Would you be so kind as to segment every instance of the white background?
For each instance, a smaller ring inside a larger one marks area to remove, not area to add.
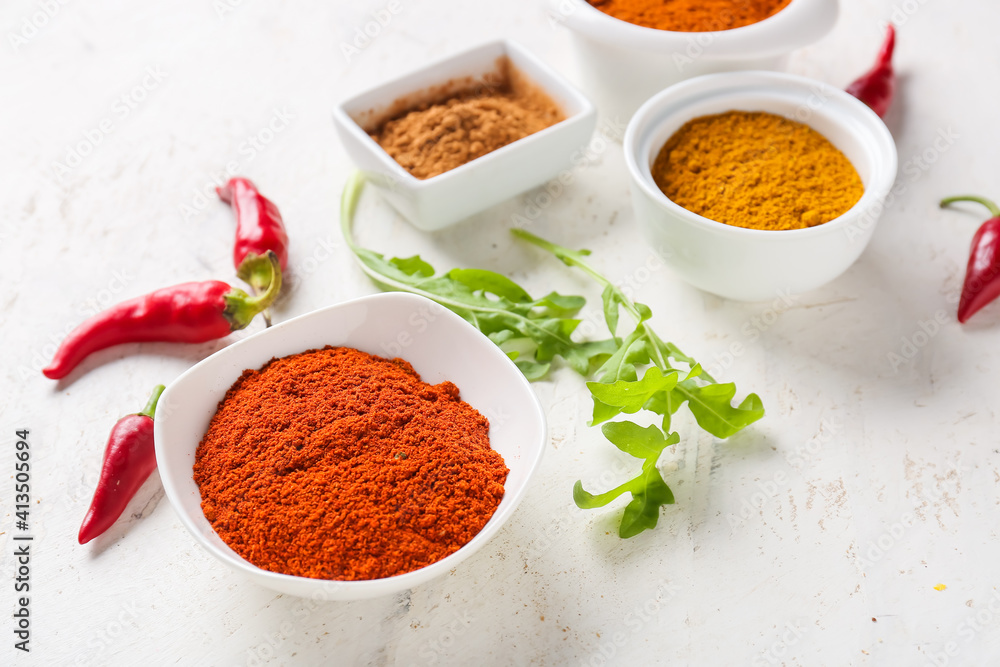
[[[624,542],[614,533],[620,506],[584,513],[571,504],[572,483],[608,489],[633,465],[586,425],[589,405],[582,379],[566,368],[535,386],[550,419],[551,445],[523,505],[498,537],[453,573],[399,597],[352,603],[312,603],[252,586],[201,551],[179,524],[153,474],[116,527],[84,548],[75,539],[93,490],[107,434],[115,420],[142,407],[150,390],[226,344],[124,346],[96,354],[65,382],[49,382],[38,372],[63,334],[95,308],[185,280],[231,280],[232,213],[211,194],[212,178],[232,161],[279,205],[292,237],[290,289],[275,310],[278,321],[373,291],[339,241],[337,199],[350,167],[331,126],[336,101],[426,61],[493,38],[514,37],[560,71],[574,73],[568,37],[534,1],[401,0],[402,11],[350,62],[340,49],[386,2],[177,1],[149,3],[9,1],[0,8],[0,156],[1,467],[2,616],[0,664],[357,664],[1000,665],[1000,590],[998,404],[1000,397],[1000,303],[961,328],[953,319],[970,240],[984,210],[938,211],[939,197],[967,191],[1000,197],[996,87],[1000,81],[1000,5],[990,1],[899,0],[898,97],[886,121],[897,141],[906,193],[884,216],[868,251],[844,276],[823,289],[773,305],[728,303],[684,285],[656,265],[634,227],[620,145],[594,143],[587,166],[539,219],[533,230],[565,245],[594,248],[594,263],[652,307],[660,334],[764,400],[768,417],[736,438],[720,443],[681,421],[683,441],[660,462],[678,502],[663,511],[658,529]],[[370,247],[400,256],[420,252],[440,270],[461,266],[495,268],[540,294],[553,289],[599,297],[579,275],[511,239],[506,229],[541,192],[536,190],[438,235],[418,234],[370,195],[363,201],[357,235]],[[870,65],[893,7],[891,0],[845,0],[837,26],[824,40],[792,57],[790,70],[843,86]],[[34,476],[31,655],[14,651],[8,610],[13,611],[12,507],[13,432],[29,427]],[[260,151],[244,142],[268,127],[277,112],[291,117]],[[52,170],[90,136],[101,141],[61,177]],[[933,148],[940,132],[958,136],[944,151]],[[730,361],[724,352],[737,341],[747,352]]]

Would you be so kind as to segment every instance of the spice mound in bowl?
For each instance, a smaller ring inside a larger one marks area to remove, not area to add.
[[[501,349],[463,318],[423,297],[402,293],[383,293],[351,299],[280,323],[217,351],[174,380],[161,395],[154,424],[156,460],[166,497],[192,538],[225,566],[253,583],[287,594],[325,600],[361,600],[399,593],[455,571],[500,533],[525,496],[548,442],[543,407],[523,374]],[[345,567],[347,551],[353,550],[355,574],[380,578],[350,579],[296,575],[268,569],[267,558],[281,567],[326,568]],[[418,568],[391,577],[375,559]],[[228,430],[221,425],[227,399],[236,415]],[[327,563],[294,563],[323,549]],[[241,520],[258,532],[231,536]],[[340,481],[318,482],[322,472],[341,474]],[[421,554],[440,559],[418,567]],[[375,356],[404,357],[405,363]],[[362,545],[366,531],[372,543]],[[233,538],[233,547],[220,534]]]
[[[519,44],[508,40],[498,40],[456,53],[346,99],[334,109],[334,124],[347,153],[389,204],[418,229],[433,232],[469,218],[516,195],[543,185],[571,169],[581,147],[590,140],[596,121],[596,108],[564,78]]]
[[[259,370],[245,370],[220,403],[195,454],[194,479],[200,489],[204,514],[223,541],[246,560],[264,570],[303,577],[349,581],[385,578],[417,570],[454,553],[481,531],[502,501],[508,470],[502,457],[490,447],[488,419],[462,400],[454,383],[426,384],[406,360],[381,358],[349,347],[326,347],[272,360]]]
[[[563,24],[570,30],[582,86],[605,117],[628,119],[649,98],[665,88],[687,79],[710,73],[753,70],[785,70],[791,53],[816,42],[834,28],[838,14],[838,0],[553,0]]]
[[[824,136],[806,124],[768,112],[730,111],[691,119],[671,136],[659,151],[651,169],[654,182],[669,199],[689,210],[711,220],[739,227],[768,230],[804,229],[831,221],[846,212],[860,200],[865,190],[861,178],[847,157]]]
[[[808,78],[772,72],[735,72],[705,75],[675,85],[650,98],[630,121],[623,140],[635,219],[644,236],[674,274],[704,291],[740,301],[773,301],[776,296],[802,293],[826,284],[847,270],[864,250],[885,207],[896,177],[897,157],[893,138],[883,122],[868,106],[842,90]]]
[[[777,13],[786,7],[791,0],[588,0],[590,5],[615,18],[637,25],[662,30],[684,32],[703,32],[727,30],[757,23]]]
[[[426,101],[391,118],[370,133],[373,139],[395,160],[412,175],[420,179],[426,179],[446,172],[564,120],[566,115],[547,94],[511,65],[507,56],[498,60],[497,73],[490,73],[480,82],[468,82],[469,88],[461,87],[436,99]]]

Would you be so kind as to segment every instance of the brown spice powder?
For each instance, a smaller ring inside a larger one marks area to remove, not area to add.
[[[642,26],[661,30],[684,32],[703,32],[728,30],[759,22],[775,14],[787,6],[791,0],[587,0],[591,5],[609,15],[624,21]]]
[[[420,179],[427,179],[448,171],[564,120],[566,116],[547,94],[527,79],[504,59],[500,63],[500,73],[477,88],[456,93],[446,99],[424,103],[387,121],[371,133],[372,138],[392,157],[411,174]]]
[[[248,561],[269,571],[316,578],[353,581],[380,578],[412,571],[451,555],[480,532],[501,502],[508,470],[501,456],[489,446],[488,420],[459,397],[459,389],[448,381],[435,386],[422,382],[410,364],[401,359],[388,360],[353,349],[329,347],[273,360],[259,370],[247,370],[227,392],[196,451],[194,478],[201,491],[203,512],[223,541]]]

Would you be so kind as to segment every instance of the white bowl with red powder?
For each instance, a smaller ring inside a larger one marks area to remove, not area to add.
[[[573,158],[589,142],[596,123],[596,110],[589,100],[560,75],[517,43],[506,39],[481,45],[445,58],[347,99],[334,109],[334,123],[345,149],[352,160],[391,205],[417,228],[427,231],[437,230],[451,225],[557,177],[571,167]],[[490,81],[507,66],[525,82],[545,94],[565,116],[563,120],[442,173],[423,179],[415,177],[386,152],[369,134],[391,119],[422,104],[439,102],[456,93],[490,87]]]
[[[564,25],[571,31],[583,88],[594,101],[602,115],[626,123],[643,102],[659,91],[682,80],[710,73],[744,70],[785,70],[788,55],[793,51],[816,42],[832,29],[838,14],[838,0],[794,0],[769,18],[737,28],[704,32],[685,32],[656,29],[621,20],[603,12],[584,0],[551,0],[550,18],[552,22]]]
[[[541,459],[547,438],[543,409],[530,386],[513,362],[493,343],[461,318],[423,297],[398,293],[386,293],[356,299],[289,320],[231,345],[199,363],[168,386],[159,401],[155,423],[156,460],[168,500],[196,541],[223,563],[261,585],[288,594],[327,600],[350,600],[376,597],[406,590],[452,570],[492,538],[513,513]],[[458,551],[418,570],[386,578],[357,581],[339,581],[287,575],[260,569],[237,554],[219,537],[202,511],[200,490],[193,477],[196,450],[220,402],[245,369],[259,369],[271,360],[326,346],[349,347],[383,357],[401,357],[410,363],[425,383],[434,384],[449,381],[458,386],[462,399],[490,420],[489,445],[502,456],[509,469],[502,501],[483,529]]]

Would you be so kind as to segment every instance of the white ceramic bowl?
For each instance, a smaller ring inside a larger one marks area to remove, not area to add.
[[[354,162],[402,215],[419,229],[430,231],[443,228],[550,180],[569,167],[573,154],[588,143],[596,122],[596,110],[589,100],[545,64],[516,43],[502,39],[445,58],[342,102],[334,111],[334,121],[343,145]],[[423,180],[413,177],[367,134],[387,119],[425,99],[434,99],[426,91],[457,81],[471,80],[482,82],[484,76],[498,72],[498,60],[504,57],[531,82],[545,91],[565,114],[565,120],[442,174]]]
[[[838,0],[793,0],[787,7],[771,17],[755,24],[729,30],[699,33],[664,31],[631,24],[612,17],[591,6],[586,0],[553,0],[556,4],[551,14],[571,30],[582,83],[602,114],[626,122],[640,105],[657,92],[679,81],[704,74],[740,70],[784,70],[789,52],[817,41],[832,29],[838,14]]]
[[[157,463],[168,500],[196,541],[222,562],[260,584],[283,593],[329,600],[346,600],[368,598],[403,591],[449,571],[484,545],[507,521],[522,498],[546,445],[546,427],[541,405],[520,371],[498,347],[461,318],[423,297],[399,293],[386,293],[356,299],[283,322],[219,351],[187,371],[164,391],[158,404],[154,430]],[[384,357],[400,356],[410,362],[423,380],[433,385],[449,379],[459,387],[463,399],[489,418],[491,446],[502,455],[509,469],[503,501],[481,532],[455,553],[422,569],[389,578],[366,581],[331,581],[273,573],[252,565],[223,543],[202,513],[200,492],[192,477],[195,452],[221,399],[246,368],[259,368],[271,359],[329,345],[347,346]]]
[[[811,79],[773,72],[741,72],[708,75],[680,83],[654,96],[639,109],[626,129],[624,147],[636,220],[646,238],[677,275],[693,285],[714,294],[742,301],[771,300],[780,294],[799,293],[818,287],[838,277],[857,259],[869,241],[895,179],[898,159],[892,137],[882,120],[864,104],[843,91]],[[655,184],[650,167],[664,143],[686,122],[697,117],[731,110],[766,111],[806,123],[823,135],[851,161],[866,188],[862,198],[841,217],[809,229],[772,231],[741,228],[709,220],[670,201]]]

